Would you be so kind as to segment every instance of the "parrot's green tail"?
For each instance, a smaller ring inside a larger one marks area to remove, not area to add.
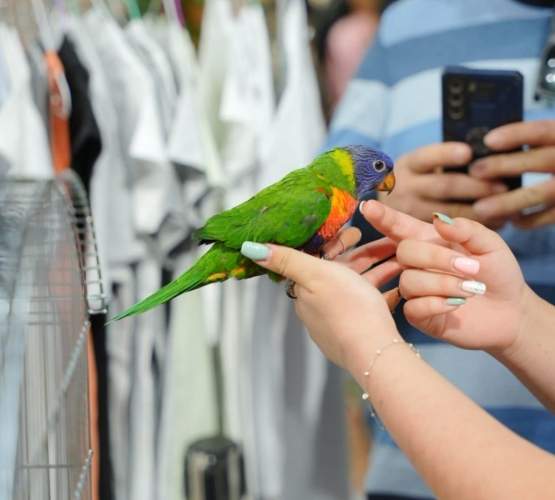
[[[110,322],[120,320],[126,317],[145,312],[182,294],[199,288],[208,284],[226,280],[230,278],[244,279],[263,274],[267,272],[249,259],[242,256],[238,250],[231,249],[220,243],[215,243],[211,249],[207,252],[190,268],[175,280],[131,307],[112,318]]]

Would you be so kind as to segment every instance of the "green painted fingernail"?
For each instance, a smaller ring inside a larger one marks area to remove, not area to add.
[[[454,222],[452,218],[451,218],[447,215],[439,212],[435,212],[434,211],[433,216],[437,218],[442,222],[450,225]]]
[[[446,300],[447,305],[454,306],[460,306],[465,304],[466,303],[466,299],[461,297],[451,297]]]
[[[270,250],[266,245],[254,242],[248,241],[244,241],[241,247],[241,254],[250,259],[255,260],[265,260],[269,256]]]

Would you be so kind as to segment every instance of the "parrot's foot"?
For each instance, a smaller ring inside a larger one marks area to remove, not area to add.
[[[296,284],[297,283],[291,280],[288,280],[287,282],[286,291],[286,295],[290,298],[294,300],[298,298],[297,297],[294,291],[294,288]]]

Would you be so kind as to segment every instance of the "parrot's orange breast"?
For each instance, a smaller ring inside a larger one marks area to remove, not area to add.
[[[336,188],[332,188],[331,209],[329,214],[326,220],[319,230],[317,234],[321,236],[326,242],[334,238],[343,225],[351,219],[356,209],[358,202],[352,195],[345,191]]]

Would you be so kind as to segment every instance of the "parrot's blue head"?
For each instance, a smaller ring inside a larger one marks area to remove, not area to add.
[[[368,198],[373,191],[384,191],[391,192],[395,185],[395,177],[393,173],[394,164],[391,158],[382,152],[365,146],[358,145],[354,145],[343,148],[349,152],[353,161],[356,181],[357,198],[360,200]]]

